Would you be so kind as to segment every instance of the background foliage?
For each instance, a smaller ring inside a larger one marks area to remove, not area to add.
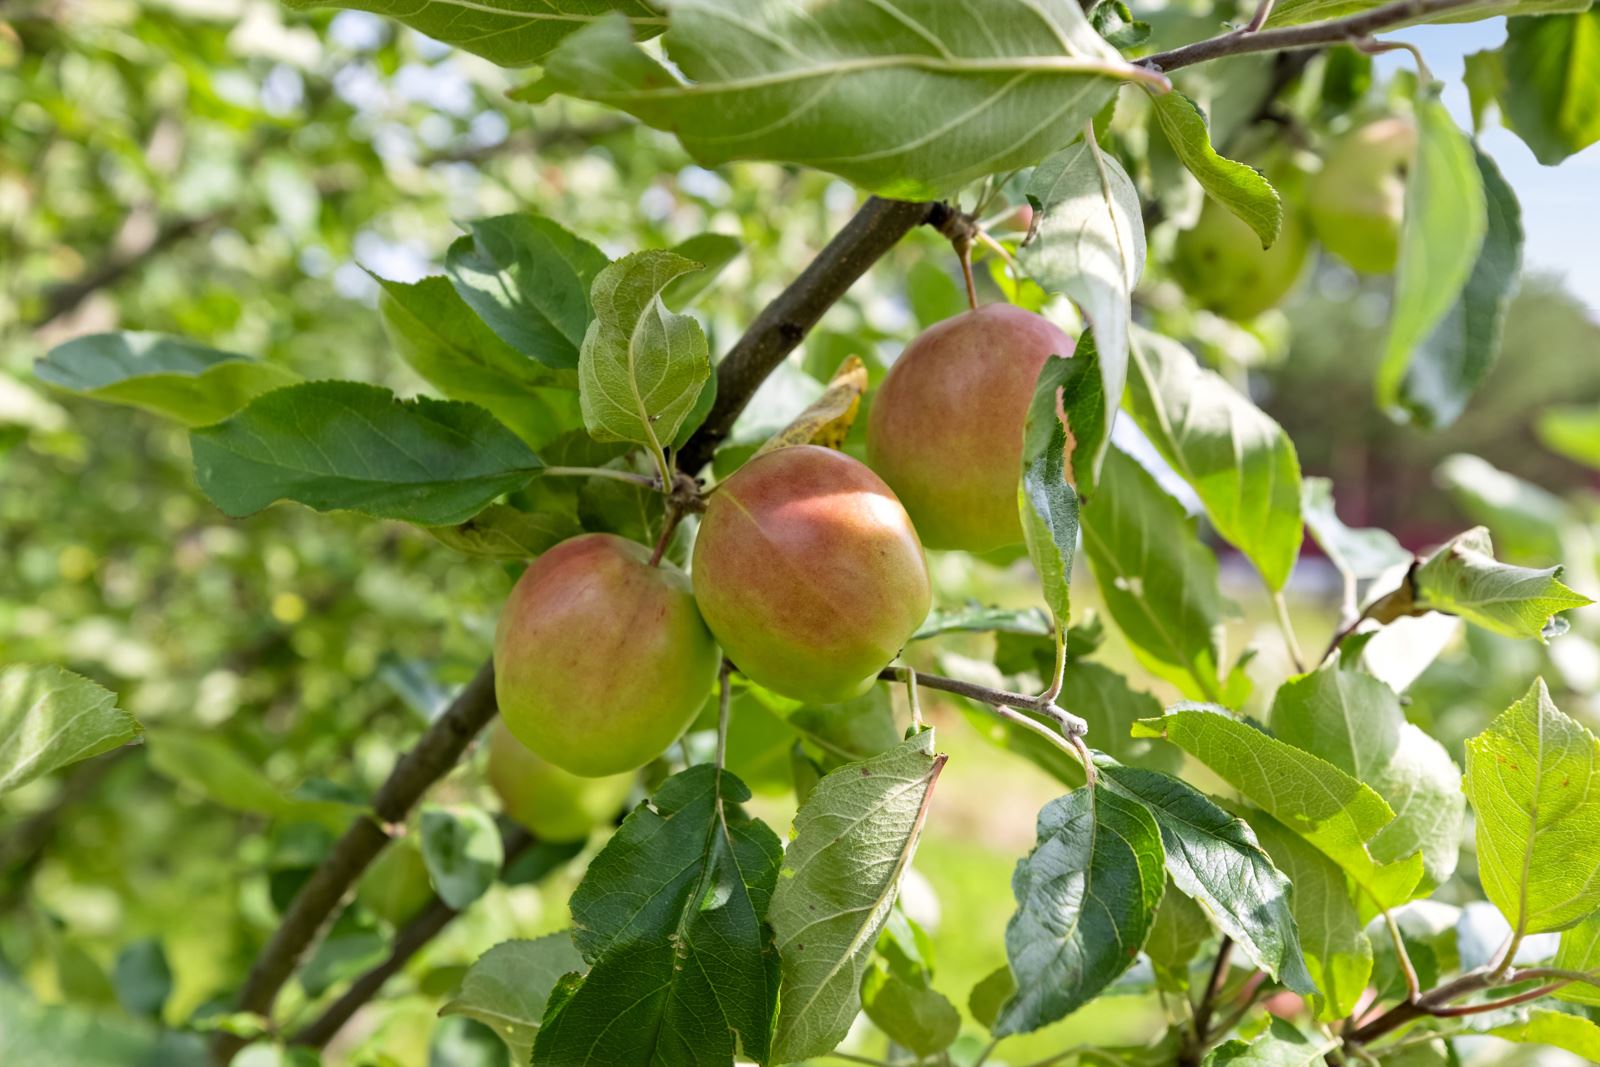
[[[498,390],[509,363],[489,364],[472,382],[442,381],[412,323],[482,331],[443,317],[427,276],[498,264],[487,219],[531,210],[589,241],[599,259],[674,247],[719,269],[668,303],[691,308],[715,359],[856,210],[858,190],[822,170],[741,160],[767,145],[696,162],[674,138],[627,119],[553,59],[524,101],[528,66],[555,44],[533,33],[462,51],[365,12],[95,1],[0,10],[0,532],[0,665],[59,664],[103,686],[141,727],[143,741],[36,777],[0,801],[0,1059],[22,1063],[201,1064],[208,1031],[251,1026],[229,1013],[234,990],[294,895],[403,752],[477,670],[517,566],[481,553],[485,543],[541,546],[582,526],[653,540],[662,518],[625,486],[527,487],[529,427],[488,422],[468,455],[474,492],[419,507],[411,490],[366,503],[368,513],[448,527],[506,491],[572,525],[442,531],[280,506],[232,520],[205,498],[209,469],[242,447],[158,417],[163,403],[72,377],[59,343],[108,330],[160,332],[255,361],[199,355],[228,396],[259,393],[253,378],[363,381],[407,397]],[[1391,286],[1318,252],[1283,307],[1240,323],[1198,307],[1171,270],[1175,236],[1199,217],[1210,159],[1194,144],[1194,112],[1123,88],[1105,140],[1151,261],[1051,264],[1046,244],[1022,253],[1025,270],[1090,310],[1132,303],[1121,341],[1094,310],[1099,347],[1131,349],[1128,412],[1149,442],[1133,460],[1113,449],[1103,476],[1158,517],[1140,529],[1188,529],[1178,499],[1211,516],[1177,541],[1173,573],[1216,572],[1185,605],[1184,648],[1107,625],[1085,630],[1061,703],[1090,719],[1092,743],[1126,765],[1174,771],[1195,748],[1169,726],[1129,739],[1126,727],[1182,697],[1221,701],[1271,721],[1281,742],[1297,743],[1273,686],[1291,672],[1259,574],[1288,592],[1293,625],[1314,653],[1341,623],[1340,553],[1319,526],[1289,581],[1290,533],[1250,525],[1272,505],[1180,489],[1204,476],[1216,442],[1164,439],[1155,427],[1163,379],[1192,397],[1229,382],[1250,399],[1236,426],[1282,463],[1285,429],[1306,475],[1330,477],[1344,522],[1390,530],[1407,550],[1427,551],[1471,526],[1487,526],[1500,560],[1533,568],[1565,563],[1567,586],[1595,592],[1600,324],[1555,278],[1526,276],[1505,307],[1502,346],[1460,418],[1438,429],[1392,419],[1373,393],[1391,331]],[[980,995],[1005,960],[1014,867],[1043,827],[1083,816],[991,717],[923,693],[949,762],[888,936],[859,962],[866,1013],[844,1046],[865,1054],[977,1056],[1005,996]],[[465,969],[496,944],[568,928],[568,900],[605,833],[571,856],[526,855],[503,876],[481,753],[474,752],[411,821],[419,837],[431,819],[461,840],[439,892],[473,905],[421,950],[325,1051],[326,1064],[475,1065],[508,1062],[481,989],[522,990],[534,1019],[572,956],[558,939],[547,976]],[[1476,736],[1543,677],[1556,706],[1591,727],[1600,709],[1600,617],[1585,607],[1550,645],[1434,616],[1403,620],[1364,649],[1365,665],[1406,697],[1388,710],[1395,731],[1423,729],[1473,782]],[[872,383],[914,332],[966,306],[948,240],[923,227],[893,249],[764,385],[716,459],[723,474],[818,396],[845,354],[861,355]],[[1341,48],[1290,71],[1274,57],[1229,58],[1181,77],[1226,157],[1258,163],[1291,201],[1296,179],[1268,164],[1277,144],[1312,154],[1344,123],[1406,94],[1410,75],[1374,80],[1368,61]],[[1511,19],[1507,44],[1468,64],[1473,96],[1551,163],[1593,141],[1592,117],[1543,72],[1581,69],[1600,17]],[[729,762],[749,791],[719,787],[782,834],[796,811],[795,739],[811,738],[812,773],[899,742],[885,690],[844,729],[828,710],[775,706],[740,688]],[[1139,972],[1065,1022],[1003,1042],[994,1061],[1022,1064],[1082,1040],[1131,1048],[1159,1033],[1209,929],[1169,890]],[[1438,906],[1406,915],[1415,960],[1443,975],[1494,952],[1503,894],[1467,835],[1460,866],[1423,854]],[[277,1008],[288,1033],[386,956],[404,908],[364,901],[344,911]],[[998,684],[1049,676],[1048,640],[1020,632],[947,634],[912,655],[918,666]],[[1299,933],[1330,1018],[1351,1010],[1350,958],[1375,952],[1374,985],[1399,981],[1394,955],[1345,914]],[[938,607],[1040,605],[1026,560],[934,556]],[[1072,599],[1073,621],[1120,616],[1114,574],[1139,518],[1089,510]],[[1345,877],[1287,830],[1255,817],[1262,846],[1305,899]],[[1206,37],[1237,13],[1200,3],[1131,13],[1150,24],[1152,49]],[[1087,161],[1082,142],[990,200],[995,215],[1030,200],[1068,220],[1049,179]],[[1123,779],[1104,771],[1107,795],[1146,868],[1166,829],[1112,791]],[[1045,291],[980,251],[982,295],[1044,307]],[[948,194],[964,160],[922,185],[846,168],[843,176],[895,195]],[[329,491],[326,484],[233,501],[227,476],[209,494],[230,515]],[[1305,745],[1387,796],[1377,753],[1328,754],[1316,736]],[[1289,227],[1247,175],[1232,194],[1257,230]],[[1190,764],[1196,783],[1271,808],[1223,766]],[[517,384],[539,390],[577,366],[577,336],[550,321],[572,358]],[[322,428],[363,400],[310,384]],[[1461,1042],[1458,1053],[1509,1063],[1517,1046]],[[1564,1022],[1537,1015],[1503,1024],[1536,1040]],[[238,1063],[301,1063],[267,1039]],[[778,1046],[821,1048],[779,1015]],[[698,379],[670,383],[688,421]],[[1495,84],[1529,85],[1494,109]],[[564,1012],[601,1011],[567,989]],[[1265,123],[1262,94],[1289,76]],[[794,142],[784,158],[806,163],[816,145]]]

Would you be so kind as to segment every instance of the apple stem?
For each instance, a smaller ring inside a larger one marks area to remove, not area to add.
[[[955,239],[953,243],[961,265],[969,307],[973,310],[979,308],[972,265],[971,248],[971,238],[964,235]]]
[[[655,546],[649,562],[651,567],[658,567],[661,562],[673,534],[683,515],[683,510],[674,502],[669,501],[662,531]]]
[[[733,665],[724,658],[719,671],[719,706],[716,754],[716,766],[720,771],[725,765],[728,732],[730,720],[731,702],[731,689],[730,676]]]
[[[901,667],[900,676],[906,685],[909,708],[914,728],[920,731],[923,725],[918,692],[918,685],[917,672],[909,667]]]

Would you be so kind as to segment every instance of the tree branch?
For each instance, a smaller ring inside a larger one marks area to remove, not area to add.
[[[702,468],[725,437],[759,385],[803,339],[818,320],[870,267],[911,230],[924,223],[939,225],[954,211],[942,203],[896,201],[871,197],[793,283],[765,308],[717,366],[717,395],[710,414],[678,456],[678,468],[692,474]]]
[[[363,871],[391,840],[383,825],[402,822],[420,797],[456,765],[462,752],[496,713],[492,664],[486,662],[467,686],[397,764],[374,798],[372,815],[356,819],[293,900],[277,928],[253,964],[236,1000],[236,1009],[269,1018],[277,994],[324,931]],[[212,1041],[213,1062],[225,1066],[243,1044],[243,1039],[220,1031]]]
[[[1245,28],[1146,57],[1139,61],[1143,65],[1164,73],[1227,56],[1310,48],[1359,40],[1371,34],[1412,22],[1426,16],[1469,6],[1482,0],[1398,0],[1383,6],[1345,18],[1310,24],[1255,31]]]
[[[396,765],[374,799],[374,816],[357,819],[298,893],[250,971],[236,1001],[237,1010],[269,1018],[278,993],[321,936],[357,879],[390,839],[382,824],[402,822],[420,797],[455,766],[465,748],[496,714],[492,664],[486,662],[471,682]],[[718,366],[718,404],[680,454],[681,468],[694,471],[705,464],[755,390],[833,303],[908,231],[925,222],[940,225],[954,213],[942,204],[892,201],[871,198],[796,280],[766,307]],[[244,1043],[239,1037],[218,1033],[212,1043],[213,1062],[224,1066]]]
[[[360,1008],[378,994],[386,982],[406,965],[412,957],[458,915],[458,911],[435,894],[424,907],[397,932],[390,955],[383,961],[359,976],[344,993],[311,1022],[295,1033],[290,1043],[320,1049],[328,1043]],[[504,862],[502,869],[509,868],[513,861],[534,844],[535,838],[518,826],[510,830],[503,837]]]

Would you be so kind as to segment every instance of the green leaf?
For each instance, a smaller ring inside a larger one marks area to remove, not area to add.
[[[1016,992],[1016,982],[1008,965],[1002,965],[979,981],[969,994],[968,1007],[974,1019],[986,1028],[991,1029],[1000,1012]]]
[[[666,251],[646,251],[627,256],[601,271],[595,280],[592,294],[596,317],[583,342],[579,365],[583,417],[590,434],[600,441],[625,441],[657,447],[673,440],[693,408],[711,372],[707,342],[698,322],[688,316],[668,312],[659,295],[672,280],[700,268],[695,262]]]
[[[1162,736],[1195,757],[1252,802],[1296,832],[1338,864],[1381,907],[1392,907],[1408,900],[1422,873],[1422,858],[1414,855],[1400,862],[1382,864],[1370,853],[1370,844],[1394,817],[1394,812],[1375,791],[1319,757],[1303,751],[1219,710],[1177,706],[1160,718],[1135,724],[1135,734]]]
[[[1547,409],[1539,414],[1536,427],[1539,438],[1551,450],[1594,468],[1600,469],[1600,407],[1555,406]]]
[[[1539,569],[1514,566],[1496,561],[1488,530],[1477,526],[1448,541],[1417,568],[1412,577],[1414,612],[1431,610],[1456,615],[1489,631],[1516,638],[1543,638],[1557,613],[1592,603],[1591,599],[1570,589],[1560,582],[1561,566]]]
[[[578,366],[579,350],[592,317],[590,306],[590,287],[609,261],[600,250],[543,216],[518,213],[473,221],[469,235],[459,238],[448,248],[445,269],[458,294],[502,340],[515,350],[551,368],[570,369]]]
[[[1541,678],[1527,694],[1466,743],[1465,789],[1475,811],[1479,877],[1486,895],[1518,932],[1536,933],[1572,927],[1600,907],[1600,772],[1600,739],[1555,707]]]
[[[1213,148],[1206,117],[1193,100],[1177,90],[1163,93],[1151,93],[1151,101],[1158,124],[1175,153],[1209,195],[1225,206],[1249,226],[1260,238],[1263,248],[1269,248],[1276,240],[1283,221],[1283,206],[1278,193],[1261,173],[1248,165],[1222,157]]]
[[[1504,16],[1535,15],[1585,10],[1592,0],[1483,0],[1468,7],[1444,10],[1420,15],[1413,20],[1396,24],[1469,22]],[[1385,0],[1284,0],[1274,7],[1265,25],[1269,27],[1297,25],[1358,14],[1384,5]]]
[[[159,1020],[164,1006],[173,989],[173,977],[161,940],[154,938],[142,938],[131,942],[119,952],[114,965],[112,979],[118,1001],[133,1016],[147,1016]]]
[[[1299,993],[1313,992],[1312,978],[1305,968],[1291,906],[1291,884],[1274,865],[1247,824],[1223,810],[1190,785],[1173,776],[1104,760],[1097,762],[1107,787],[1143,804],[1154,818],[1162,834],[1167,872],[1179,891],[1203,904],[1218,927],[1276,981]]]
[[[1600,1025],[1585,1017],[1553,1010],[1535,1008],[1516,1021],[1496,1026],[1486,1032],[1490,1035],[1518,1043],[1548,1046],[1565,1050],[1591,1062],[1600,1062]]]
[[[398,519],[430,526],[454,525],[473,516],[498,496],[528,483],[543,465],[536,454],[483,409],[465,403],[424,398],[403,402],[383,388],[350,382],[313,382],[281,389],[261,397],[225,422],[191,431],[191,444],[199,486],[224,512],[235,517],[246,516],[280,500],[292,500],[320,511],[350,510],[378,518]]]
[[[1132,689],[1125,677],[1097,663],[1069,660],[1063,675],[1063,687],[1057,702],[1086,720],[1089,734],[1107,754],[1120,762],[1151,770],[1176,771],[1183,758],[1180,752],[1161,741],[1132,737],[1129,730],[1134,722],[1160,713],[1161,705],[1151,694]],[[1085,780],[1080,761],[1034,732],[995,717],[987,708],[969,711],[969,721],[984,737],[1025,757],[1071,789],[1082,785]],[[1051,729],[1056,728],[1038,716],[1034,717]]]
[[[1371,580],[1413,559],[1413,555],[1385,530],[1374,528],[1352,528],[1345,525],[1335,513],[1331,480],[1324,478],[1305,478],[1302,483],[1302,512],[1307,528],[1332,563],[1350,580]]]
[[[1422,426],[1439,429],[1456,421],[1498,357],[1505,315],[1519,275],[1524,238],[1520,204],[1491,158],[1473,146],[1486,204],[1487,228],[1472,271],[1454,304],[1412,354],[1400,390],[1400,405]]]
[[[1151,929],[1165,886],[1161,834],[1150,812],[1140,803],[1102,786],[1086,786],[1048,803],[1038,816],[1036,847],[1016,865],[1012,886],[1019,906],[1006,929],[1007,957],[1018,988],[992,1027],[995,1037],[1033,1031],[1065,1017],[1097,996],[1132,964]]]
[[[1300,469],[1294,446],[1280,426],[1214,371],[1202,368],[1185,346],[1137,326],[1132,337],[1129,407],[1137,423],[1171,467],[1194,488],[1218,533],[1251,559],[1271,589],[1282,590],[1294,566],[1302,540]]]
[[[481,808],[471,805],[427,806],[421,812],[421,851],[435,890],[445,903],[458,910],[464,909],[479,897],[494,883],[504,863],[502,839],[493,818]]]
[[[782,964],[783,991],[771,1053],[772,1062],[786,1063],[830,1052],[845,1035],[861,1007],[860,986],[874,944],[890,913],[902,876],[915,852],[935,783],[947,757],[935,754],[933,732],[927,729],[893,749],[862,763],[848,764],[825,776],[796,815],[793,839],[783,857],[783,865],[767,918],[773,929]]]
[[[528,513],[503,504],[491,504],[472,518],[453,526],[427,527],[428,532],[444,544],[466,555],[506,561],[534,558],[559,543],[583,532],[582,526],[568,516],[548,512]]]
[[[1213,934],[1213,929],[1205,911],[1193,899],[1169,885],[1157,910],[1144,950],[1156,974],[1158,988],[1168,992],[1184,992],[1188,990],[1190,965]]]
[[[1506,81],[1499,101],[1507,123],[1527,144],[1541,163],[1553,166],[1600,139],[1600,11],[1591,7],[1587,11],[1555,17],[1509,19],[1503,53]]]
[[[144,728],[129,714],[116,707],[116,696],[92,681],[55,666],[18,664],[0,668],[0,795],[46,774],[138,739]]]
[[[1116,159],[1102,152],[1093,139],[1081,139],[1042,162],[1034,171],[1025,191],[1035,210],[1034,230],[1017,255],[1022,266],[1045,291],[1064,294],[1080,307],[1091,328],[1102,383],[1105,415],[1099,437],[1088,445],[1083,456],[1091,477],[1078,476],[1078,485],[1088,493],[1105,458],[1111,424],[1123,395],[1127,372],[1132,293],[1142,274],[1147,251],[1138,191]],[[1073,463],[1077,471],[1081,462],[1075,445]]]
[[[1318,670],[1292,678],[1277,691],[1269,721],[1277,738],[1321,758],[1370,787],[1398,814],[1368,845],[1375,859],[1385,864],[1421,852],[1425,876],[1417,888],[1421,894],[1445,883],[1456,869],[1465,814],[1465,799],[1460,789],[1460,773],[1443,746],[1406,720],[1397,694],[1384,682],[1362,671],[1349,669],[1336,657]]]
[[[581,426],[575,373],[552,370],[502,341],[462,299],[444,276],[432,276],[412,285],[377,278],[382,289],[378,306],[391,343],[408,364],[447,398],[474,403],[490,412],[536,449]]]
[[[889,9],[873,4],[749,4],[736,0],[675,0],[664,42],[666,56],[686,82],[638,47],[622,19],[600,22],[573,35],[545,62],[545,78],[518,96],[535,101],[560,91],[626,111],[653,127],[673,131],[696,160],[710,167],[735,159],[764,159],[830,170],[875,193],[908,199],[933,199],[975,179],[1033,164],[1080,132],[1125,79],[1153,81],[1095,34],[1073,0],[1052,0],[981,10],[926,0],[907,0]]]
[[[260,394],[299,381],[299,376],[290,370],[237,354],[220,351],[176,337],[157,333],[123,332],[87,335],[58,345],[35,364],[35,374],[42,380],[63,389],[100,400],[136,407],[190,426],[207,425],[227,417]]]
[[[1108,453],[1099,488],[1082,510],[1083,545],[1108,611],[1142,663],[1151,671],[1177,685],[1187,693],[1210,700],[1222,699],[1220,675],[1223,604],[1215,555],[1200,542],[1181,504],[1164,490],[1137,461],[1115,448]]]
[[[707,231],[673,245],[670,252],[702,265],[698,271],[676,278],[662,292],[662,298],[668,308],[674,311],[681,311],[692,305],[715,281],[725,267],[741,254],[743,246],[738,237]]]
[[[863,978],[861,989],[862,1006],[868,1018],[896,1044],[905,1047],[921,1057],[931,1056],[948,1047],[960,1033],[961,1016],[948,999],[933,989],[911,983],[894,974],[881,962],[873,962]]]
[[[1079,498],[1068,474],[1066,456],[1068,445],[1067,427],[1056,412],[1064,388],[1070,396],[1077,381],[1082,381],[1085,365],[1076,358],[1050,357],[1041,368],[1025,420],[1018,501],[1027,552],[1040,579],[1043,595],[1058,628],[1063,633],[1070,615],[1070,583],[1079,529]]]
[[[592,967],[582,982],[567,981],[554,995],[535,1042],[535,1062],[554,1066],[650,1063],[668,1067],[732,1062],[737,1045],[749,1059],[767,1063],[769,1027],[777,991],[777,970],[769,935],[762,926],[783,854],[777,835],[741,807],[751,794],[738,778],[710,764],[699,764],[666,779],[650,802],[634,809],[592,863],[571,900],[576,944]]]
[[[1376,392],[1379,405],[1401,416],[1411,414],[1403,405],[1402,390],[1410,363],[1461,296],[1478,259],[1487,226],[1486,194],[1473,147],[1436,95],[1429,90],[1416,102],[1417,146],[1414,164],[1407,175],[1404,213],[1391,322],[1377,374]]]
[[[970,603],[959,608],[950,609],[935,607],[910,640],[924,640],[950,633],[971,632],[992,632],[1047,637],[1053,636],[1054,628],[1050,615],[1037,608],[1016,609]]]
[[[393,18],[432,38],[469,51],[503,67],[528,67],[536,64],[569,35],[594,21],[611,16],[623,18],[641,39],[660,33],[666,22],[665,14],[644,0],[540,0],[536,5],[517,0],[306,0],[284,0],[291,9],[304,10],[327,6],[366,11]]]
[[[1600,912],[1561,932],[1557,953],[1551,965],[1557,968],[1600,976]],[[1600,1005],[1600,985],[1587,982],[1572,982],[1554,993],[1559,999],[1591,1005]]]
[[[1338,1039],[1321,1034],[1308,1036],[1286,1020],[1274,1018],[1264,1035],[1249,1040],[1233,1039],[1215,1048],[1205,1058],[1203,1067],[1312,1067],[1321,1063],[1325,1055],[1338,1047]]]
[[[1572,508],[1566,501],[1545,489],[1498,469],[1478,456],[1459,453],[1447,457],[1435,470],[1435,482],[1449,491],[1463,511],[1492,530],[1496,543],[1513,558],[1546,559],[1559,556],[1563,550],[1563,532],[1574,517]]]
[[[1506,79],[1502,52],[1497,49],[1469,53],[1464,58],[1463,81],[1468,91],[1470,108],[1475,136],[1484,132],[1491,109],[1498,109],[1500,99],[1506,88]]]
[[[168,727],[152,730],[147,740],[150,768],[173,782],[183,785],[232,810],[260,814],[287,822],[299,820],[316,822],[341,832],[361,809],[339,801],[303,799],[289,796],[265,777],[254,763],[241,754],[222,735]]]
[[[486,951],[468,970],[455,997],[440,1009],[440,1016],[463,1015],[491,1027],[504,1041],[515,1064],[531,1063],[534,1039],[557,981],[565,974],[584,971],[586,964],[574,945],[570,931],[563,931],[532,940],[506,941]]]

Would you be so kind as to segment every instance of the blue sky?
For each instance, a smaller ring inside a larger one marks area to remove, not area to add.
[[[1481,145],[1496,161],[1520,199],[1526,236],[1524,270],[1550,273],[1564,278],[1569,290],[1585,302],[1593,314],[1600,315],[1600,144],[1595,144],[1555,167],[1543,167],[1516,135],[1494,123],[1480,138]],[[1464,129],[1471,130],[1468,96],[1462,82],[1464,55],[1501,45],[1505,37],[1503,18],[1465,24],[1421,27],[1382,36],[1386,39],[1402,39],[1419,45],[1435,76],[1446,83],[1444,99]],[[1393,70],[1412,62],[1408,53],[1396,52],[1377,57],[1382,70]]]

